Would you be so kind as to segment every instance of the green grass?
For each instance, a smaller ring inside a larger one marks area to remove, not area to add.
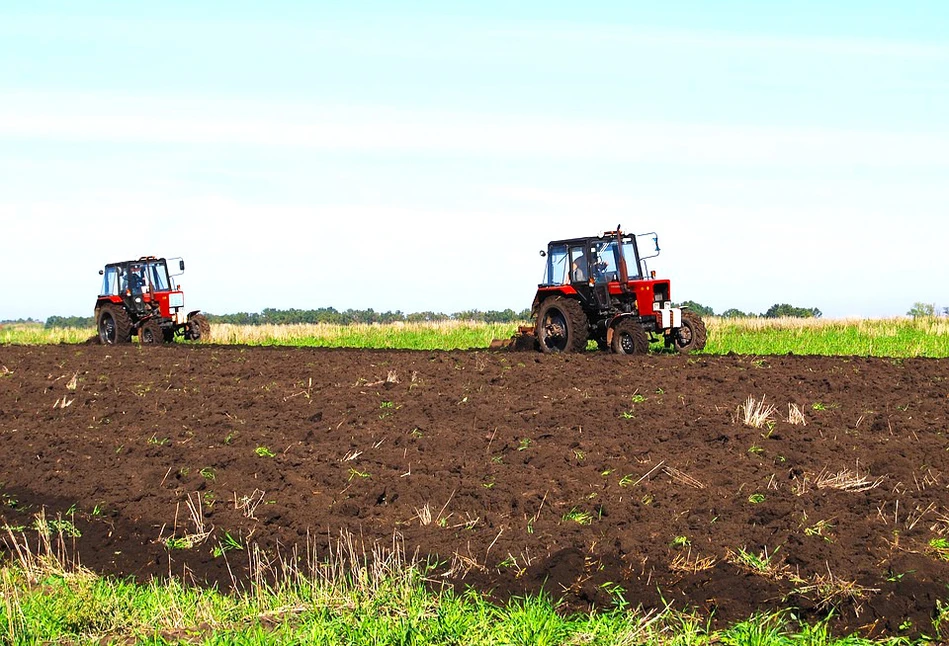
[[[46,328],[41,324],[16,323],[0,325],[0,343],[7,344],[33,345],[66,343],[73,344],[81,343],[87,340],[95,334],[95,328]]]
[[[836,319],[760,318],[726,319],[712,317],[707,319],[708,339],[704,354],[776,355],[790,353],[802,355],[845,355],[899,357],[949,357],[949,318],[935,317],[872,319]],[[212,326],[212,342],[226,344],[437,350],[487,348],[493,338],[510,338],[518,324],[493,324],[458,321],[428,323],[400,323],[381,325],[283,325],[245,326],[222,324]],[[46,328],[38,324],[13,324],[0,327],[0,343],[25,344],[81,343],[94,335],[94,329]],[[662,345],[654,345],[653,350],[659,351]]]
[[[909,639],[866,639],[855,636],[832,637],[826,624],[801,624],[787,611],[758,615],[723,628],[713,628],[709,618],[678,611],[645,612],[619,604],[612,608],[582,614],[560,612],[554,599],[543,594],[515,598],[505,603],[492,603],[476,591],[459,592],[432,586],[427,564],[407,561],[404,550],[396,541],[391,549],[365,548],[352,537],[341,537],[334,551],[320,562],[282,562],[262,569],[261,576],[233,593],[185,584],[178,578],[154,579],[148,583],[98,576],[63,556],[62,535],[40,534],[32,540],[9,533],[6,540],[14,557],[0,566],[0,643],[15,646],[45,643],[94,644],[415,644],[419,645],[464,644],[504,645],[606,644],[744,644],[829,645],[913,644]],[[945,608],[927,632],[937,639],[944,639]],[[251,560],[259,566],[271,562],[249,546]]]
[[[710,354],[725,354],[729,352],[748,355],[773,355],[790,353],[808,355],[845,355],[899,357],[949,357],[949,318],[932,317],[876,319],[725,319],[712,317],[706,321],[709,333],[708,342],[704,352]]]

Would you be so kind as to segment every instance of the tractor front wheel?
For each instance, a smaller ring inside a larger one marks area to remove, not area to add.
[[[632,355],[644,355],[648,353],[649,345],[649,340],[646,332],[641,323],[633,318],[627,317],[618,322],[614,327],[611,342],[612,351],[617,354]]]
[[[586,349],[588,338],[587,318],[579,302],[573,299],[557,296],[546,299],[539,309],[536,322],[536,335],[540,348],[544,353],[581,352]]]
[[[141,326],[138,334],[140,343],[155,344],[164,342],[165,338],[164,332],[159,322],[154,319],[150,319]]]
[[[705,347],[707,339],[707,332],[704,322],[698,314],[690,311],[683,311],[682,316],[682,324],[680,328],[674,331],[667,337],[666,345],[674,347],[678,352],[685,354],[695,350],[701,350]]]
[[[122,343],[129,343],[131,339],[132,322],[127,312],[123,307],[114,305],[103,305],[97,313],[97,327],[100,344],[111,345]]]

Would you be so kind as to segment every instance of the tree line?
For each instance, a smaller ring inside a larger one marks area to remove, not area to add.
[[[712,308],[693,301],[686,301],[680,304],[702,316],[719,316],[723,318],[777,318],[781,317],[804,318],[821,318],[822,312],[817,308],[796,307],[789,304],[774,304],[767,311],[759,314],[741,311],[735,308],[727,309],[717,315]]]
[[[260,312],[240,312],[228,314],[205,313],[210,323],[225,323],[239,325],[329,324],[338,325],[363,324],[378,324],[450,321],[465,321],[491,323],[514,323],[531,320],[530,309],[515,311],[509,308],[504,310],[467,310],[450,314],[430,311],[404,313],[400,310],[379,312],[371,308],[362,310],[350,309],[340,311],[332,307],[314,309],[287,309],[265,308]],[[797,307],[787,304],[775,304],[762,314],[746,313],[734,308],[728,309],[717,315],[712,308],[693,301],[686,301],[680,304],[702,316],[778,318],[783,317],[814,318],[822,316],[820,309]],[[70,316],[51,316],[45,320],[45,328],[86,328],[95,326],[94,317]]]
[[[317,309],[287,309],[265,308],[259,313],[240,312],[235,314],[207,315],[210,322],[244,325],[319,324],[349,325],[354,324],[386,324],[398,322],[427,322],[456,320],[492,323],[512,323],[530,318],[530,310],[516,312],[512,309],[483,311],[477,310],[469,310],[448,314],[430,311],[417,312],[405,314],[401,310],[378,312],[371,308],[363,310],[349,309],[340,312],[331,306]]]
[[[405,313],[398,310],[394,311],[377,312],[371,308],[364,310],[348,309],[340,312],[331,306],[317,309],[287,309],[265,308],[259,313],[240,312],[220,315],[205,313],[210,322],[249,325],[312,324],[322,323],[339,325],[406,322],[468,321],[491,323],[513,323],[531,320],[531,313],[528,308],[518,312],[511,309],[499,310],[469,310],[448,314],[430,311]],[[775,304],[762,314],[751,313],[732,308],[716,313],[712,308],[693,301],[686,301],[679,304],[704,317],[717,316],[724,318],[775,318],[782,317],[805,318],[819,318],[823,313],[817,308],[796,307],[789,304]],[[87,328],[96,326],[92,316],[51,316],[45,320],[45,328]],[[906,315],[915,317],[949,316],[949,307],[938,307],[934,304],[916,302]],[[22,319],[0,321],[3,324],[40,324],[41,320]]]
[[[949,316],[949,307],[945,307],[939,308],[933,303],[915,302],[912,308],[906,314],[914,318],[921,317],[933,317],[938,315]]]
[[[448,314],[430,311],[410,313],[406,314],[399,310],[378,312],[371,308],[363,310],[350,309],[339,311],[332,307],[314,309],[287,309],[265,308],[260,312],[241,312],[229,314],[217,314],[205,313],[210,323],[225,323],[239,325],[329,324],[340,325],[363,324],[378,324],[449,321],[466,321],[490,323],[513,323],[530,319],[530,309],[517,312],[511,309],[499,310],[469,310]],[[45,328],[70,328],[95,327],[94,317],[69,316],[50,316],[45,323]]]

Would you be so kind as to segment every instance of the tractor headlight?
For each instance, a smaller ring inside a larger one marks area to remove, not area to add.
[[[169,307],[174,308],[183,307],[184,304],[183,299],[183,294],[180,292],[174,292],[169,295],[168,301]]]

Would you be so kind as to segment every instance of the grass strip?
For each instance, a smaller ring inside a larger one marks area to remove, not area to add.
[[[703,354],[777,355],[791,353],[800,355],[906,357],[949,357],[949,317],[931,317],[874,319],[730,318],[711,317],[706,320],[709,340]],[[338,347],[374,349],[450,350],[487,348],[492,339],[510,337],[517,330],[517,324],[495,324],[460,321],[340,325],[322,324],[263,325],[259,326],[224,324],[213,325],[212,343],[269,346]],[[28,345],[82,343],[94,335],[94,329],[72,328],[46,328],[39,324],[11,324],[0,327],[0,343]],[[661,350],[661,344],[651,346],[655,352]]]

